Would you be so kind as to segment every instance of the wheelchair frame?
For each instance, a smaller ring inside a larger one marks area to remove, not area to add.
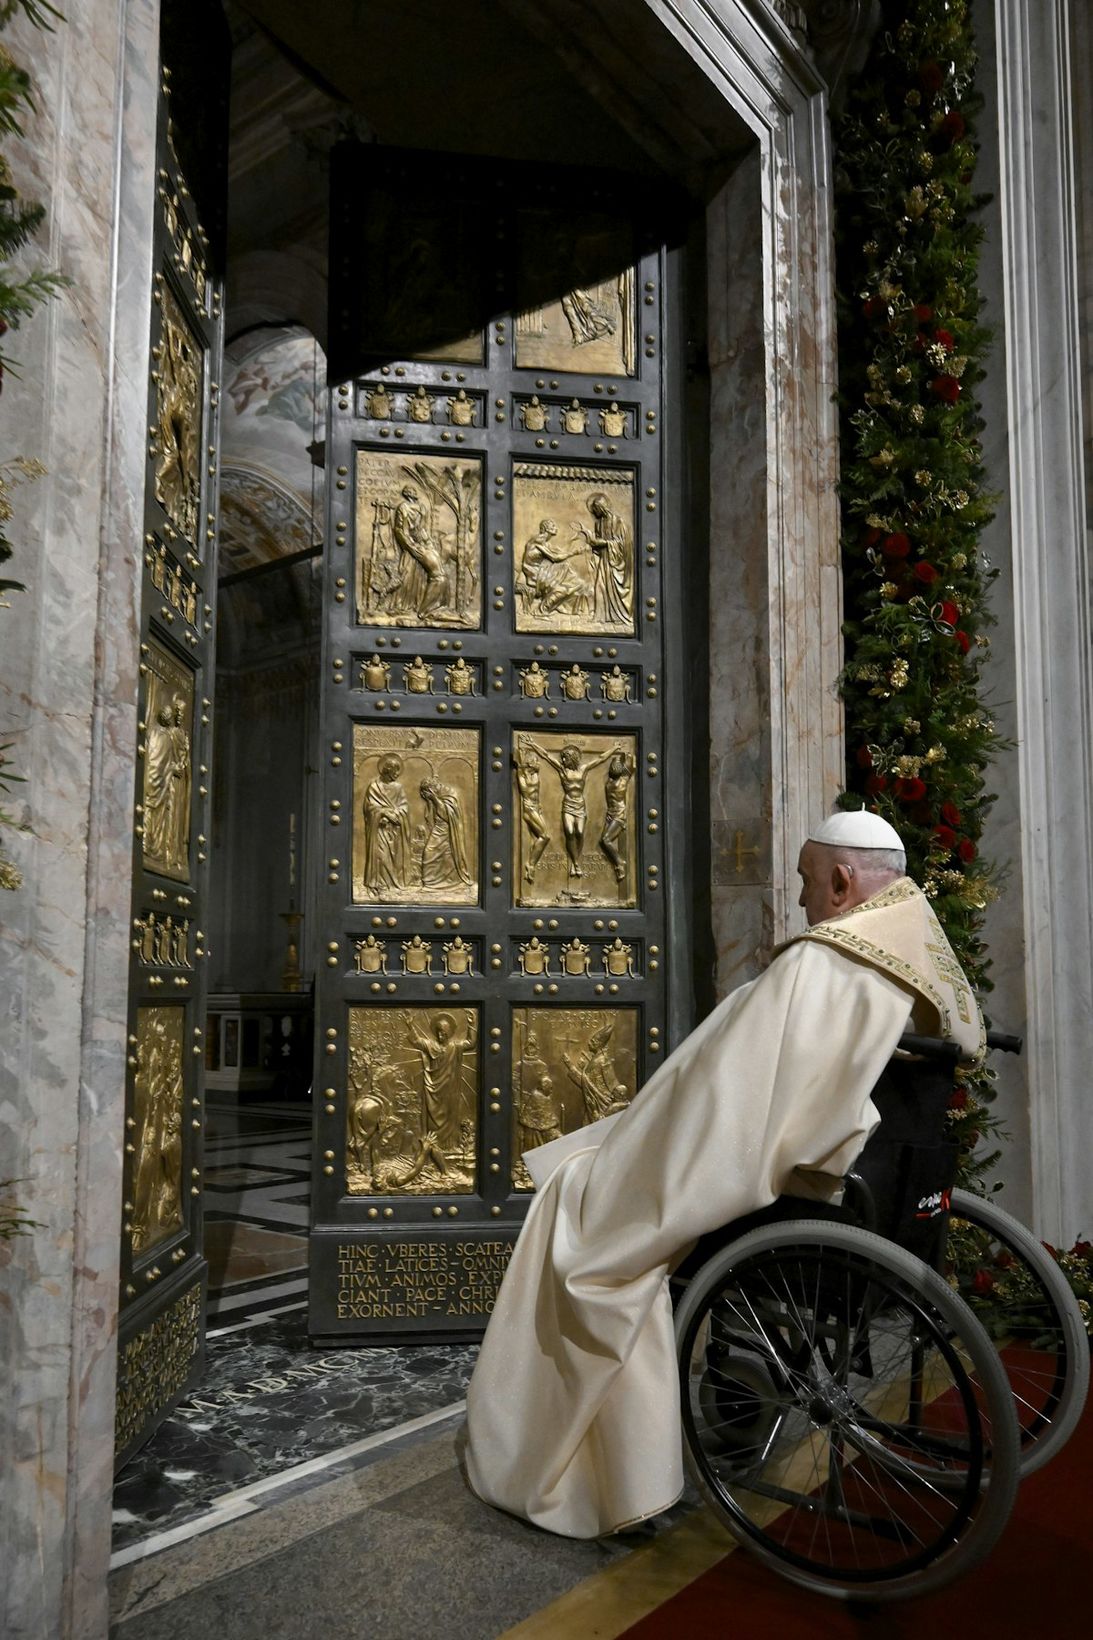
[[[994,1204],[952,1188],[956,1149],[941,1139],[957,1049],[934,1039],[904,1036],[900,1048],[949,1067],[950,1076],[926,1075],[926,1096],[910,1101],[902,1070],[887,1091],[874,1090],[883,1121],[848,1178],[847,1206],[836,1208],[786,1197],[702,1242],[675,1274],[687,1282],[676,1317],[683,1425],[689,1465],[704,1496],[737,1539],[784,1577],[824,1594],[878,1603],[938,1589],[985,1557],[1007,1522],[1019,1479],[1058,1452],[1080,1417],[1088,1387],[1089,1357],[1084,1325],[1066,1280],[1036,1239]],[[950,1212],[1000,1254],[1003,1271],[1019,1260],[1039,1296],[1032,1337],[1006,1341],[1001,1356],[974,1311],[943,1274]],[[987,1045],[1019,1052],[1019,1039],[993,1036]]]

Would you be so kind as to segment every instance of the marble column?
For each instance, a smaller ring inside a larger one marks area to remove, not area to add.
[[[1005,841],[1016,868],[1008,896],[991,914],[987,934],[1010,998],[1023,990],[1024,1016],[1006,1022],[1026,1032],[1032,1222],[1040,1235],[1067,1243],[1093,1224],[1093,1112],[1085,1089],[1093,1018],[1089,979],[1093,966],[1093,683],[1090,658],[1089,547],[1085,521],[1079,327],[1080,276],[1076,237],[1077,200],[1070,55],[1074,9],[1064,0],[994,0],[997,89],[999,296],[1004,323],[1005,439],[995,424],[992,474],[1004,488],[1003,509],[994,534],[1013,599],[998,606],[1008,626],[1000,635],[995,695],[1011,699],[1017,750],[1001,767],[1009,772],[987,842]],[[1090,156],[1085,156],[1084,187],[1089,188]],[[1005,953],[1018,952],[1019,974]]]
[[[0,1178],[15,1177],[19,1202],[38,1224],[32,1235],[4,1245],[0,1316],[0,1543],[0,1631],[10,1640],[100,1640],[106,1632],[105,1580],[109,1552],[131,840],[137,693],[137,622],[147,379],[158,42],[157,0],[80,0],[49,35],[14,22],[3,41],[35,73],[38,105],[25,143],[11,145],[15,179],[48,207],[46,226],[20,262],[61,268],[71,286],[7,341],[22,374],[6,380],[0,410],[3,452],[40,458],[49,475],[15,494],[13,572],[29,586],[1,616],[0,729],[25,780],[14,803],[30,829],[10,842],[25,883],[0,906],[0,994],[6,999],[0,1069]]]

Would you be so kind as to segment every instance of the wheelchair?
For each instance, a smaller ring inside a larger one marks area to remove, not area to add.
[[[1056,1263],[1028,1231],[992,1202],[954,1187],[957,1146],[944,1138],[956,1045],[907,1034],[872,1095],[882,1120],[848,1177],[840,1206],[787,1197],[701,1240],[672,1274],[683,1425],[688,1464],[703,1496],[738,1541],[785,1578],[814,1592],[873,1604],[932,1592],[980,1563],[1007,1523],[1020,1477],[1037,1469],[1063,1446],[1082,1413],[1089,1379],[1089,1343],[1077,1302]],[[1019,1052],[1020,1040],[991,1032],[987,1046]]]

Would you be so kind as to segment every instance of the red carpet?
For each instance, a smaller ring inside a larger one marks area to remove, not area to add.
[[[1079,1427],[1063,1452],[1042,1470],[1021,1483],[1009,1523],[986,1563],[937,1594],[864,1612],[795,1588],[753,1560],[743,1549],[734,1552],[631,1628],[619,1640],[724,1640],[728,1634],[746,1634],[752,1640],[850,1640],[884,1636],[882,1640],[975,1640],[980,1635],[996,1640],[1067,1640],[1093,1629],[1093,1395]]]

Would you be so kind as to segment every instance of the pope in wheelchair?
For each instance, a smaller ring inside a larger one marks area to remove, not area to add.
[[[669,1508],[683,1493],[683,1446],[700,1489],[736,1536],[794,1580],[824,1592],[885,1599],[935,1586],[985,1554],[1005,1523],[1024,1458],[1030,1468],[1063,1440],[1081,1408],[1089,1365],[1063,1282],[1044,1275],[1036,1242],[1004,1215],[960,1198],[976,1232],[1047,1280],[1055,1364],[1020,1391],[967,1306],[929,1264],[942,1262],[955,1154],[943,1135],[952,1064],[978,1062],[988,1043],[977,1001],[926,898],[908,877],[900,836],[876,814],[839,812],[805,842],[798,865],[808,930],[780,948],[764,975],[729,995],[655,1073],[626,1110],[526,1154],[537,1191],[498,1296],[468,1393],[466,1463],[469,1483],[483,1500],[559,1534],[587,1538],[621,1530]],[[910,1085],[893,1054],[910,1027],[919,1048],[949,1058],[949,1068]],[[862,1175],[850,1181],[856,1213],[838,1204],[858,1157]]]

